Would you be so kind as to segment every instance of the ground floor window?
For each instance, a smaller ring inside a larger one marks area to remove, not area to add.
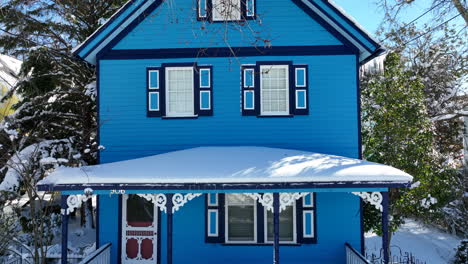
[[[273,212],[267,209],[259,202],[247,195],[240,193],[234,193],[224,194],[220,193],[218,194],[207,194],[206,199],[206,243],[213,243],[240,244],[271,244],[274,240]],[[285,244],[305,244],[316,243],[316,223],[315,218],[316,214],[315,197],[313,193],[308,193],[291,205],[280,212],[279,226],[280,224],[279,233],[280,243]]]
[[[289,206],[284,210],[280,212],[280,217],[279,226],[280,224],[279,233],[279,237],[281,242],[288,242],[292,243],[296,242],[296,207],[295,205]],[[269,211],[265,209],[265,213],[267,217],[265,217],[266,237],[265,241],[269,242],[269,243],[274,241],[274,233],[273,216],[273,212]]]
[[[227,231],[226,242],[235,243],[256,242],[256,228],[257,224],[256,203],[253,199],[242,194],[226,194],[226,225]]]

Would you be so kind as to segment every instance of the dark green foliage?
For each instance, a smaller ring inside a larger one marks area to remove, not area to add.
[[[457,250],[454,261],[454,264],[468,264],[468,240],[462,240]]]

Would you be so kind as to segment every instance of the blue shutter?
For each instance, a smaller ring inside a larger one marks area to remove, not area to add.
[[[250,66],[241,66],[241,99],[242,97],[241,103],[242,115],[247,116],[256,116],[258,112],[258,108],[256,102],[258,95],[256,91],[256,85],[257,81],[256,70],[255,72],[256,67],[254,65]]]
[[[205,195],[206,199],[205,222],[205,239],[206,243],[224,243],[224,194],[209,193]]]
[[[316,229],[317,231],[316,224],[316,197],[315,193],[311,193],[303,198],[297,201],[296,205],[297,211],[296,210],[297,228],[297,235],[298,243],[307,244],[317,243]]]
[[[197,77],[195,83],[195,95],[196,93],[195,100],[196,100],[195,104],[195,108],[199,116],[213,116],[213,66],[199,66],[197,69]]]
[[[309,115],[309,105],[308,72],[308,65],[294,65],[293,70],[291,74],[291,79],[292,79],[291,83],[292,89],[290,90],[292,94],[292,98],[290,104],[292,107],[292,113],[295,115]]]
[[[164,96],[163,81],[164,77],[163,69],[159,67],[151,67],[146,69],[146,75],[147,83],[146,81],[147,115],[149,117],[162,117],[164,110]]]

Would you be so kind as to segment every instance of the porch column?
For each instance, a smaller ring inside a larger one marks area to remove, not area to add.
[[[172,264],[173,260],[172,255],[173,248],[172,250],[173,243],[172,239],[173,223],[173,211],[172,213],[173,206],[173,202],[172,200],[173,194],[167,194],[167,201],[166,205],[167,211],[167,264]]]
[[[280,210],[279,193],[274,193],[273,196],[273,216],[274,236],[274,264],[279,264],[279,220]]]
[[[68,210],[67,201],[68,195],[62,195],[61,198],[61,204],[62,224],[62,233],[61,258],[61,262],[62,264],[66,264],[68,263],[67,259],[68,247],[68,215],[67,208]]]
[[[389,217],[388,213],[389,207],[389,196],[388,192],[382,192],[382,199],[383,197],[382,204],[383,209],[382,212],[382,242],[383,252],[384,264],[388,264],[389,262],[390,257],[389,246],[389,230],[388,232]]]

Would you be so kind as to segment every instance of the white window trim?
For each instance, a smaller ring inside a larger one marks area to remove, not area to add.
[[[260,111],[260,115],[265,116],[280,116],[284,115],[285,116],[290,115],[290,104],[289,95],[290,91],[289,82],[289,66],[287,65],[261,65],[260,68],[260,103],[261,107]],[[262,75],[261,77],[264,68],[274,69],[275,68],[283,68],[287,70],[286,73],[287,73],[286,78],[287,87],[286,88],[287,95],[286,96],[286,109],[288,109],[284,112],[266,112],[263,110],[263,106],[264,107],[262,102],[263,94],[263,80]]]
[[[251,17],[255,16],[255,0],[250,0],[252,2],[252,10],[246,10],[247,14],[246,12],[246,16]],[[247,8],[247,3],[246,6]],[[246,0],[248,1],[250,1],[248,0]]]
[[[148,104],[149,111],[160,111],[160,99],[159,101],[160,97],[159,92],[149,92],[148,101],[149,106]],[[158,100],[158,104],[157,102],[158,108],[154,109],[155,108],[151,108],[151,101],[152,103],[151,99],[151,95],[153,94],[157,94]]]
[[[207,5],[207,1],[209,0],[198,0],[198,16],[201,18],[207,18],[208,10]],[[202,7],[205,12],[205,15],[201,15],[201,13]],[[204,1],[204,7],[201,6],[201,1]]]
[[[280,241],[280,244],[296,244],[297,242],[297,228],[296,209],[296,205],[295,203],[291,206],[293,206],[293,241]],[[269,241],[268,238],[268,216],[266,206],[264,209],[264,239],[265,243],[272,243],[275,241]]]
[[[246,90],[248,91],[244,91],[244,100],[243,104],[244,106],[244,110],[255,110],[255,92],[252,90]],[[247,93],[251,93],[253,94],[252,96],[253,102],[252,107],[247,107],[247,106],[246,102],[247,104],[246,95]]]
[[[296,93],[295,100],[295,105],[296,109],[307,109],[307,90],[303,89],[299,89],[294,92]],[[304,103],[304,107],[300,107],[299,105],[298,94],[299,92],[303,92],[305,93],[304,98],[305,102]]]
[[[244,77],[243,80],[243,87],[246,88],[254,88],[255,86],[255,73],[254,69],[252,69],[248,68],[250,69],[244,69],[243,76]],[[248,71],[251,72],[252,72],[252,86],[248,86],[246,83],[247,78],[246,77]]]
[[[303,222],[303,237],[306,238],[315,238],[315,210],[305,210],[302,212]],[[305,226],[306,222],[306,214],[310,214],[309,213],[311,214],[311,235],[306,234],[306,230]]]
[[[204,69],[200,69],[200,70],[199,87],[202,88],[211,88],[211,70],[206,68]],[[202,74],[200,74],[204,71],[207,71],[208,73],[208,86],[203,86],[202,83]]]
[[[149,70],[148,73],[148,88],[151,90],[155,89],[159,89],[159,80],[160,76],[159,74],[159,70]],[[152,81],[151,77],[151,73],[154,73],[152,72],[156,72],[158,77],[157,87],[156,85],[156,87],[152,87],[151,85]]]
[[[219,222],[219,213],[218,209],[208,209],[207,211],[208,217],[207,215],[208,221],[208,225],[207,227],[208,231],[207,233],[208,237],[217,237],[219,234]],[[211,212],[215,212],[216,213],[216,217],[215,228],[216,232],[215,233],[211,233]]]
[[[307,69],[305,68],[296,68],[295,71],[295,85],[296,87],[300,87],[302,88],[307,87]],[[298,85],[298,70],[304,70],[304,85]]]
[[[207,202],[208,206],[218,206],[219,202],[218,203],[219,199],[219,195],[216,193],[209,193],[208,196],[208,200]],[[215,197],[216,202],[215,203],[211,203],[210,195],[211,197],[211,195],[215,195],[216,199]]]
[[[211,12],[212,14],[212,20],[217,22],[222,21],[228,22],[229,21],[240,21],[242,18],[242,2],[241,0],[237,0],[235,1],[239,1],[239,9],[240,7],[238,14],[240,15],[237,17],[232,17],[232,16],[230,13],[228,18],[221,16],[222,17],[218,17],[214,14],[218,13],[214,11],[215,9],[214,0],[212,0]]]
[[[305,208],[314,208],[315,201],[314,198],[314,193],[311,193],[309,194],[311,198],[311,204],[309,205],[305,204],[305,197],[302,198],[302,206]]]
[[[200,106],[200,110],[211,110],[211,91],[200,91]],[[209,94],[208,103],[208,108],[203,108],[202,105],[202,96],[201,96],[203,93],[207,93]]]
[[[257,226],[258,222],[257,209],[257,203],[255,200],[253,201],[254,209],[254,240],[248,241],[230,241],[229,238],[229,227],[228,223],[229,213],[228,207],[229,207],[228,199],[226,197],[225,202],[225,243],[234,244],[243,244],[250,243],[248,244],[257,243],[258,240],[257,235]],[[233,204],[234,206],[237,205],[242,205],[240,204]],[[228,195],[230,194],[225,194]]]
[[[195,102],[194,81],[194,71],[193,67],[166,67],[165,70],[165,90],[166,94],[165,98],[166,110],[166,117],[192,117],[196,116],[195,113],[194,100]],[[188,113],[181,113],[173,114],[175,113],[170,113],[168,109],[169,109],[168,83],[168,76],[169,76],[168,72],[172,70],[187,70],[185,69],[190,69],[192,74],[191,73],[192,94],[192,112]]]

